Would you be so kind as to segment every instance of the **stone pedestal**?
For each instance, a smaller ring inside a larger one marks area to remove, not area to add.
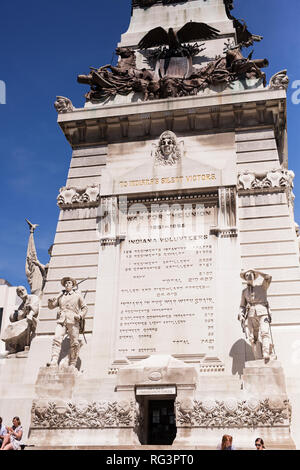
[[[179,386],[188,385],[195,387],[197,382],[197,373],[195,367],[187,364],[168,355],[153,355],[146,359],[138,362],[138,363],[129,365],[120,370],[118,374],[118,383],[116,389],[117,391],[121,391],[123,387],[142,385],[151,387],[151,385],[165,385],[178,384]]]
[[[287,399],[287,395],[284,372],[280,362],[278,361],[270,361],[267,365],[263,359],[261,360],[250,361],[246,363],[243,375],[243,387],[245,391],[254,396],[259,396],[260,398],[269,397],[281,397]]]
[[[71,399],[72,397],[73,390],[78,372],[74,367],[67,367],[61,368],[57,367],[42,367],[39,372],[35,388],[36,393],[39,398],[58,399]]]
[[[28,444],[32,446],[46,446],[50,448],[54,448],[66,441],[69,447],[79,445],[92,447],[110,445],[138,445],[139,442],[135,432],[136,423],[138,418],[138,408],[134,400],[119,399],[118,395],[112,396],[112,390],[103,392],[99,391],[97,399],[87,400],[82,390],[90,389],[90,383],[74,368],[70,366],[64,367],[42,367],[39,372],[35,387],[36,396],[32,402],[30,433]]]

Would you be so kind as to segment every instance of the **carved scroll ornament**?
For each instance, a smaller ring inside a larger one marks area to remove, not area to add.
[[[57,198],[57,203],[60,208],[63,209],[79,207],[94,207],[99,205],[100,197],[100,190],[99,185],[95,184],[82,189],[78,188],[70,187],[64,187],[60,188],[58,197]]]
[[[262,175],[255,174],[254,172],[247,171],[241,172],[238,178],[238,189],[243,190],[259,189],[270,188],[293,188],[293,182],[295,175],[293,171],[279,168],[281,169],[274,169]]]

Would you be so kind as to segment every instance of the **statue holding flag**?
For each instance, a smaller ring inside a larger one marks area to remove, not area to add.
[[[40,296],[44,288],[46,281],[49,264],[44,265],[38,261],[37,255],[34,238],[34,232],[38,224],[32,224],[29,220],[25,219],[29,226],[30,232],[27,250],[25,269],[26,274],[27,278],[32,294]],[[51,246],[48,252],[51,257]]]

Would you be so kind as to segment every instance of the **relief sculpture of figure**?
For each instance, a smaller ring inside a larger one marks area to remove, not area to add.
[[[55,332],[55,336],[52,345],[52,350],[51,361],[47,366],[57,366],[61,350],[61,347],[64,336],[67,334],[70,340],[69,365],[75,368],[77,361],[81,344],[79,339],[79,335],[84,329],[84,319],[87,313],[87,306],[84,299],[80,293],[76,292],[77,281],[70,277],[65,277],[60,281],[64,289],[60,295],[56,298],[48,299],[48,305],[49,309],[59,308],[57,319],[57,324]]]
[[[6,344],[6,349],[9,355],[24,351],[28,351],[32,340],[35,334],[37,323],[37,318],[39,311],[39,298],[35,295],[29,295],[25,287],[19,286],[16,291],[18,296],[21,298],[22,302],[17,311],[10,315],[10,323],[5,330],[1,338]]]
[[[271,318],[267,296],[267,292],[272,280],[272,276],[253,270],[249,270],[241,273],[241,278],[246,281],[247,286],[242,293],[240,308],[239,321],[241,321],[243,330],[245,333],[247,328],[255,360],[264,358],[266,363],[271,359],[275,359],[274,348],[272,341],[271,329],[270,328]],[[254,285],[254,281],[260,276],[264,279],[262,285]]]
[[[155,158],[155,165],[173,165],[177,163],[180,159],[182,155],[182,149],[181,149],[183,142],[178,143],[176,135],[171,131],[165,131],[160,137],[158,145],[155,148],[154,154]]]

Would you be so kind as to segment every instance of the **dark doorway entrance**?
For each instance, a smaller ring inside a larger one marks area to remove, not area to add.
[[[172,445],[173,442],[176,436],[176,425],[174,405],[175,399],[171,400],[149,400],[148,429],[148,444],[153,445]]]

